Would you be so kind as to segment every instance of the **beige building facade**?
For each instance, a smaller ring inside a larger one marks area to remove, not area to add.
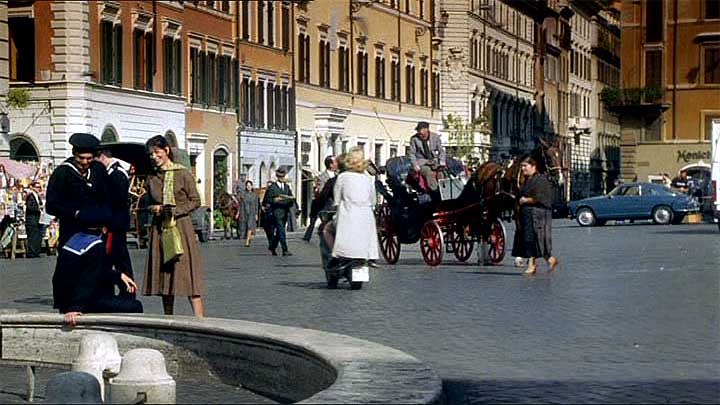
[[[440,69],[437,50],[433,48],[431,24],[432,12],[430,0],[387,0],[383,1],[317,0],[308,2],[301,2],[295,6],[295,76],[297,92],[297,124],[300,164],[307,172],[306,180],[323,169],[323,160],[328,155],[337,155],[357,146],[362,148],[368,158],[382,165],[388,158],[404,154],[418,121],[429,121],[432,131],[437,131],[441,125],[439,77]]]
[[[673,177],[682,168],[688,165],[708,164],[711,156],[711,121],[720,118],[720,23],[720,2],[709,0],[687,1],[678,0],[630,1],[622,0],[622,87],[613,98],[613,108],[620,115],[622,130],[622,177],[626,180],[636,179],[646,181],[651,176],[666,172]]]

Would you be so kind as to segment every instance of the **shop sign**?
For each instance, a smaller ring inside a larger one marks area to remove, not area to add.
[[[677,157],[676,162],[681,162],[688,163],[697,161],[701,160],[710,161],[711,159],[711,151],[699,151],[681,150],[677,150]]]

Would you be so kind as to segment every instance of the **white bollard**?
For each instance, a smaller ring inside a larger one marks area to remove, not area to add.
[[[116,377],[110,380],[109,401],[116,404],[137,402],[139,398],[144,398],[146,403],[175,403],[176,385],[171,376],[167,374],[164,356],[159,351],[151,349],[135,349],[126,353],[123,357],[120,372]]]
[[[78,357],[73,361],[71,367],[72,371],[84,372],[93,375],[97,380],[100,386],[101,397],[104,399],[104,382],[103,371],[108,370],[114,374],[118,374],[122,358],[119,353],[116,340],[110,335],[99,333],[92,333],[83,336],[81,340]]]
[[[83,372],[75,372],[71,371],[58,374],[54,376],[48,381],[45,391],[45,399],[44,403],[65,404],[102,404],[100,385],[94,375]]]

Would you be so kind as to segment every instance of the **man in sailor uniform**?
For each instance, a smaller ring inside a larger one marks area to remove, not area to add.
[[[131,279],[119,272],[115,272],[108,266],[105,243],[103,239],[103,228],[109,224],[112,218],[108,193],[108,178],[106,169],[101,163],[94,161],[94,152],[99,144],[98,139],[89,134],[73,134],[70,138],[70,142],[73,147],[73,155],[55,169],[49,180],[46,198],[46,211],[58,218],[60,226],[57,263],[53,279],[53,289],[54,307],[64,314],[66,323],[75,325],[77,316],[89,312],[142,312],[142,306],[139,301],[114,296],[113,288],[108,285],[124,284],[128,290],[135,291],[137,287]]]
[[[108,227],[109,260],[114,269],[134,279],[131,260],[127,246],[127,233],[130,223],[130,201],[129,197],[130,177],[127,171],[117,159],[113,158],[112,152],[101,145],[96,154],[96,160],[101,163],[107,168],[108,182],[107,186],[109,203],[112,214],[112,219]],[[120,295],[135,295],[120,287]]]

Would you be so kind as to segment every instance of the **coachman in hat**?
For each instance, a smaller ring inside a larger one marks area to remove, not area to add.
[[[101,163],[94,161],[94,153],[99,144],[99,140],[91,134],[77,133],[69,137],[73,155],[55,169],[49,180],[46,199],[46,211],[59,219],[60,229],[57,264],[53,278],[53,289],[54,307],[64,314],[66,322],[74,324],[78,315],[89,312],[142,312],[142,306],[139,301],[131,299],[121,299],[114,296],[114,284],[123,285],[129,290],[135,290],[136,286],[132,279],[112,270],[108,265],[104,235],[104,230],[113,218],[110,206],[106,168]]]
[[[420,121],[416,127],[416,134],[410,139],[410,150],[409,157],[413,165],[415,170],[421,173],[425,179],[428,186],[432,192],[437,192],[438,188],[438,184],[435,173],[446,165],[446,152],[442,144],[441,138],[436,134],[430,133],[428,122]]]

